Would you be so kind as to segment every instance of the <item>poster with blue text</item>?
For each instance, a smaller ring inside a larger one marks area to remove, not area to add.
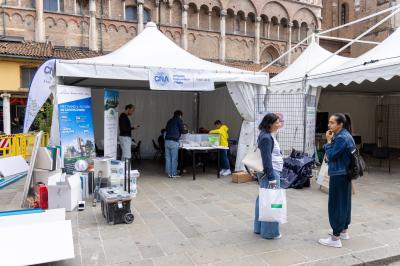
[[[80,160],[83,160],[90,164],[92,163],[92,159],[96,156],[95,151],[94,134],[92,112],[92,105],[91,92],[90,88],[66,86],[58,86],[57,91],[58,109],[60,133],[60,138],[62,149],[62,153],[64,161],[64,166],[67,173],[72,173],[75,169],[75,163]]]
[[[116,159],[117,153],[118,124],[118,116],[119,92],[117,91],[106,89],[104,92],[104,156],[110,157]]]

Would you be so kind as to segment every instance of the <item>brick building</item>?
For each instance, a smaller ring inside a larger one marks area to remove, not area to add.
[[[374,1],[368,0],[323,0],[322,19],[322,29],[329,29],[367,16],[390,7],[400,4],[400,0],[378,0]],[[332,36],[344,38],[354,38],[356,37],[377,23],[382,19],[391,13],[386,13],[381,15],[368,20],[368,21],[360,23],[335,31],[330,34]],[[381,25],[362,39],[364,40],[380,42],[386,38],[396,28],[400,25],[400,15],[395,15],[394,17]],[[374,47],[374,45],[357,43],[348,48],[342,54],[353,57],[359,56],[361,54]],[[321,40],[320,44],[330,50],[335,51],[346,44],[346,42]]]
[[[167,1],[152,0],[4,0],[0,14],[0,31],[2,36],[17,36],[22,37],[27,41],[45,42],[49,41],[56,47],[70,47],[87,48],[94,51],[107,52],[113,51],[137,35],[143,28],[146,22],[151,20],[159,24],[162,32],[177,43],[190,52],[202,58],[223,61],[242,61],[258,63],[265,63],[277,57],[291,46],[321,26],[321,0],[286,0],[282,1],[238,0],[174,0]],[[304,47],[300,47],[292,57],[300,53]]]

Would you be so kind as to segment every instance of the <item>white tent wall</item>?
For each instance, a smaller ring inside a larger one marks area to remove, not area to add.
[[[143,158],[152,158],[155,151],[153,147],[152,138],[157,142],[158,137],[162,128],[165,128],[166,123],[172,116],[174,111],[180,109],[184,114],[183,118],[184,123],[188,125],[190,132],[193,128],[193,93],[189,92],[174,92],[152,91],[148,90],[144,91],[134,90],[130,91],[124,90],[120,90],[119,105],[119,113],[121,113],[127,104],[132,104],[136,106],[136,111],[130,118],[132,125],[141,125],[139,129],[133,131],[133,137],[137,142],[142,140],[141,153]],[[92,89],[93,111],[93,117],[95,129],[95,140],[98,146],[104,135],[104,90],[98,89]]]

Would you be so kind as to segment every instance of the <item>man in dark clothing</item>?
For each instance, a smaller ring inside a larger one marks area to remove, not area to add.
[[[130,116],[135,112],[135,106],[131,104],[128,104],[125,108],[125,109],[121,114],[119,118],[119,139],[122,152],[121,160],[130,159],[131,157],[132,134],[132,130],[136,129],[141,126],[133,127],[132,128],[131,123],[129,117]]]
[[[174,116],[168,122],[166,126],[165,145],[166,172],[169,178],[179,177],[178,176],[177,168],[178,164],[179,139],[184,132],[184,127],[182,119],[183,114],[181,110],[174,111]]]

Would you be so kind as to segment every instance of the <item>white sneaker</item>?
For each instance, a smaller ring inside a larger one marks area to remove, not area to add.
[[[273,239],[277,240],[282,238],[282,234],[279,234],[278,236]]]
[[[223,174],[225,170],[223,169],[219,172],[220,175],[224,175]]]
[[[320,239],[318,242],[322,245],[330,247],[341,248],[342,246],[341,240],[340,239],[336,240],[333,240],[332,237],[331,237],[324,239]]]
[[[230,169],[226,169],[228,170],[224,170],[222,173],[222,176],[228,176],[232,174],[231,170]]]
[[[340,239],[343,240],[349,240],[350,238],[349,233],[347,232],[343,233],[340,234]],[[329,235],[332,236],[333,236],[333,231],[328,232]]]

